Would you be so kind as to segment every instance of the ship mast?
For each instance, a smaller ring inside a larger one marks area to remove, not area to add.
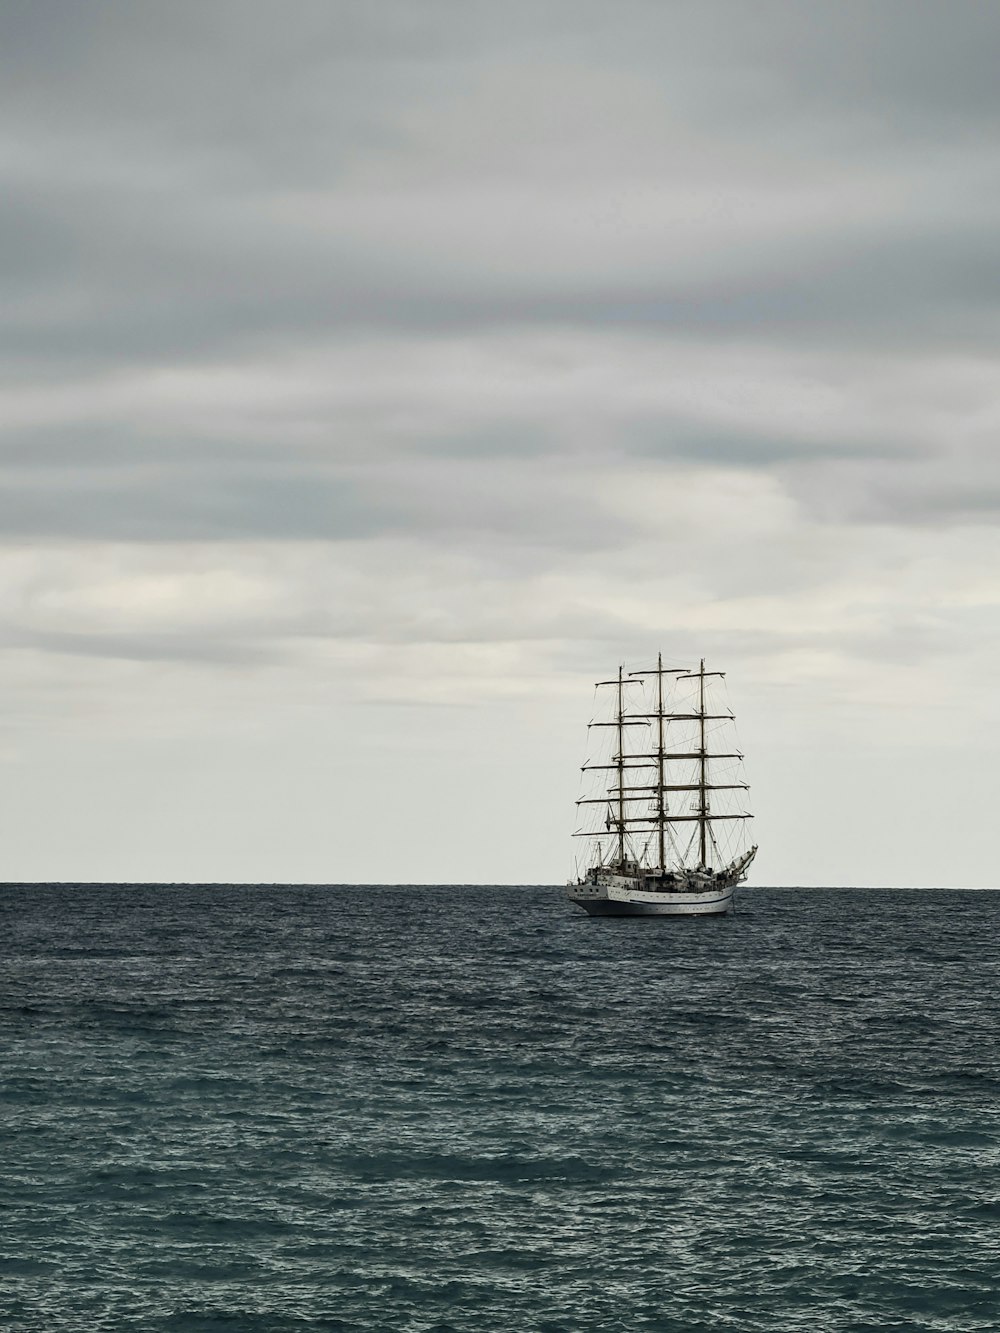
[[[700,848],[699,865],[701,869],[706,868],[706,841],[708,808],[707,779],[707,762],[705,728],[705,683],[704,658],[700,660],[699,683],[699,728],[700,734],[699,789],[699,808],[701,816],[699,823],[699,840]]]
[[[693,757],[698,760],[698,805],[695,817],[699,826],[699,869],[706,870],[708,857],[707,847],[710,823],[714,817],[710,813],[708,792],[715,787],[709,782],[708,761],[710,757],[727,757],[720,755],[710,756],[707,750],[705,722],[716,716],[706,714],[705,681],[708,676],[724,677],[724,672],[706,672],[704,658],[701,658],[698,672],[679,679],[695,679],[699,681],[698,706],[695,716],[699,727],[699,746]],[[734,816],[741,819],[747,816]]]
[[[666,867],[665,854],[664,763],[664,730],[662,653],[658,653],[657,677],[658,687],[658,704],[657,708],[658,736],[657,756],[658,774],[657,808],[658,822],[659,871],[663,873]]]
[[[625,851],[625,789],[624,774],[625,770],[623,702],[623,666],[619,665],[617,688],[618,772],[618,791],[619,817],[618,821],[619,845],[618,859],[620,868],[624,871]]]

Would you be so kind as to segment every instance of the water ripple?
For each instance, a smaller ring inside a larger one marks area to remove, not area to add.
[[[0,890],[0,1029],[3,1037],[0,1319],[16,1331],[398,1330],[480,1333],[481,1329],[776,1333],[888,1329],[963,1333],[1000,1328],[1000,1071],[995,1012],[1000,894],[891,891],[748,891],[735,918],[687,922],[595,921],[573,913],[554,890],[137,886],[8,886]]]

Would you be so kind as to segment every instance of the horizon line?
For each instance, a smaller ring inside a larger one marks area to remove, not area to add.
[[[326,888],[334,889],[351,888],[388,889],[463,888],[473,889],[493,888],[563,890],[566,882],[553,883],[514,881],[505,882],[485,881],[350,881],[299,880],[277,881],[213,880],[154,880],[150,879],[122,880],[17,880],[0,881],[0,889],[23,887],[165,887]],[[1000,885],[917,885],[895,884],[770,884],[740,886],[739,892],[770,891],[836,891],[993,892],[1000,891]]]

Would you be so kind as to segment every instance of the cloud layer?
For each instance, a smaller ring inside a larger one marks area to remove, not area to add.
[[[369,854],[323,822],[301,827],[267,775],[274,748],[379,842],[379,816],[356,806],[349,770],[316,774],[315,742],[379,753],[401,736],[413,833],[380,849],[385,878],[552,878],[563,864],[566,789],[590,679],[624,656],[712,654],[741,679],[766,786],[772,878],[983,882],[992,869],[969,831],[956,870],[946,832],[894,862],[879,828],[857,814],[863,869],[846,849],[819,870],[806,863],[825,829],[788,813],[817,752],[834,755],[814,807],[858,785],[857,744],[891,757],[923,742],[923,768],[886,759],[878,790],[899,788],[898,824],[973,735],[983,756],[997,653],[998,372],[1000,105],[994,72],[1000,17],[991,7],[904,3],[522,5],[182,4],[6,4],[0,23],[3,309],[0,318],[0,566],[9,792],[30,831],[46,777],[63,806],[77,799],[71,756],[127,750],[73,843],[44,853],[26,832],[12,873],[93,877],[371,878]],[[449,774],[469,729],[514,770],[542,734],[549,747],[522,844],[503,848]],[[208,737],[234,813],[216,837],[184,792]],[[417,767],[423,753],[470,830],[443,859]],[[106,856],[113,807],[155,770],[166,806],[132,811],[120,858]],[[269,848],[243,849],[241,815],[258,801],[278,814]],[[163,810],[190,832],[186,854],[163,850]]]

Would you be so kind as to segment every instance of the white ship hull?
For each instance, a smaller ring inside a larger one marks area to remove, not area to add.
[[[699,884],[694,878],[686,885],[664,891],[655,891],[643,885],[640,879],[607,873],[589,877],[585,882],[570,882],[567,887],[567,897],[592,916],[683,916],[722,915],[733,911],[735,882]]]

